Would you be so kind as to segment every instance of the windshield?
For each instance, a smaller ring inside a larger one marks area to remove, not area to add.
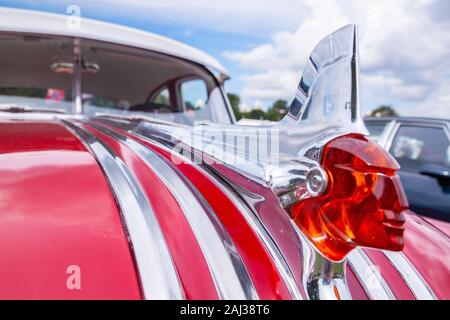
[[[215,78],[202,66],[177,58],[145,50],[91,40],[81,40],[81,98],[83,105],[83,113],[90,115],[101,113],[111,113],[125,115],[142,115],[183,124],[192,125],[196,121],[208,121],[227,124],[232,122],[223,93]],[[0,108],[27,108],[52,109],[71,113],[74,109],[72,84],[74,77],[73,50],[74,45],[72,39],[61,37],[50,37],[7,34],[0,36]]]

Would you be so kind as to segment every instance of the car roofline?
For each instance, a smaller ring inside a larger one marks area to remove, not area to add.
[[[448,126],[450,123],[450,119],[443,118],[421,117],[410,117],[396,116],[378,117],[370,116],[366,116],[365,118],[364,116],[364,121],[370,121],[368,122],[375,121],[392,121],[413,122],[433,122],[446,123]]]

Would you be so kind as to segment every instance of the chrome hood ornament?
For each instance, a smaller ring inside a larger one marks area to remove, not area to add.
[[[175,151],[198,163],[207,165],[237,189],[252,210],[264,224],[269,223],[268,212],[284,224],[293,225],[291,230],[296,237],[303,259],[302,278],[303,296],[312,299],[351,299],[346,280],[346,257],[354,249],[362,246],[398,251],[403,248],[403,212],[408,206],[402,187],[395,173],[399,167],[395,160],[384,150],[365,137],[368,133],[361,116],[359,96],[359,63],[357,30],[355,25],[349,25],[326,37],[318,43],[307,62],[294,99],[285,118],[273,125],[255,127],[201,123],[193,127],[178,127],[140,122],[135,130],[143,134],[163,135],[165,140],[170,139]],[[268,230],[279,237],[284,232],[275,222]],[[254,193],[247,182],[261,186],[263,194]],[[270,202],[270,208],[261,209],[261,201]],[[235,184],[236,173],[245,179]],[[260,210],[265,210],[264,217]]]
[[[359,91],[359,63],[356,25],[349,25],[322,39],[313,51],[306,65],[295,97],[285,118],[275,125],[255,127],[201,123],[193,128],[163,129],[169,130],[173,141],[178,142],[179,152],[191,153],[191,148],[198,150],[227,165],[249,178],[269,186],[280,198],[281,206],[286,207],[296,201],[320,194],[325,190],[327,180],[320,165],[321,150],[325,144],[336,137],[351,133],[368,134],[360,114]]]

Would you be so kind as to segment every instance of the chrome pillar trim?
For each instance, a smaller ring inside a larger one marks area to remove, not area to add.
[[[245,219],[267,250],[270,256],[277,267],[281,277],[284,281],[293,300],[301,300],[303,299],[295,279],[283,255],[278,247],[261,221],[229,188],[227,188],[208,172],[200,166],[195,164],[188,158],[168,147],[164,144],[160,142],[131,129],[130,132],[138,137],[151,143],[183,159],[183,161],[190,164],[203,174],[219,188],[236,206],[243,215]]]
[[[207,262],[212,276],[221,299],[233,300],[258,299],[257,292],[242,260],[230,237],[218,219],[206,203],[206,201],[200,202],[201,196],[189,182],[182,179],[171,166],[154,151],[140,143],[117,132],[102,126],[90,123],[89,125],[123,143],[136,153],[146,164],[152,170],[156,173],[171,192],[182,209],[194,233]]]
[[[302,274],[302,278],[303,286],[309,299],[314,300],[352,300],[351,293],[346,278],[346,260],[339,262],[332,262],[319,253],[302,233],[293,221],[292,225],[302,246],[302,257],[303,261]]]
[[[83,114],[82,89],[82,59],[81,38],[74,38],[73,43],[73,75],[72,86],[73,94],[72,92],[73,98],[73,110],[75,114]]]
[[[396,298],[389,287],[389,286],[379,271],[379,269],[370,259],[364,252],[362,249],[354,249],[348,256],[348,261],[351,267],[365,291],[369,298],[373,300],[395,300]]]
[[[123,162],[106,144],[81,127],[70,121],[62,119],[60,120],[81,140],[96,159],[103,170],[118,204],[126,232],[130,240],[143,293],[145,299],[157,300],[162,299],[167,300],[184,299],[184,293],[175,267],[161,229],[151,206],[142,189],[136,179]]]
[[[437,298],[434,293],[420,274],[411,263],[405,255],[401,252],[394,252],[384,251],[384,253],[391,263],[401,276],[414,295],[418,300],[436,300]]]

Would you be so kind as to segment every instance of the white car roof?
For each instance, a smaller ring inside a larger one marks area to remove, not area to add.
[[[198,63],[215,71],[228,78],[228,72],[218,60],[206,53],[193,47],[172,39],[152,33],[115,24],[84,18],[80,18],[79,28],[74,28],[70,23],[69,18],[74,16],[35,11],[0,7],[0,32],[17,32],[67,36],[84,38],[103,41],[156,51],[178,57]]]

